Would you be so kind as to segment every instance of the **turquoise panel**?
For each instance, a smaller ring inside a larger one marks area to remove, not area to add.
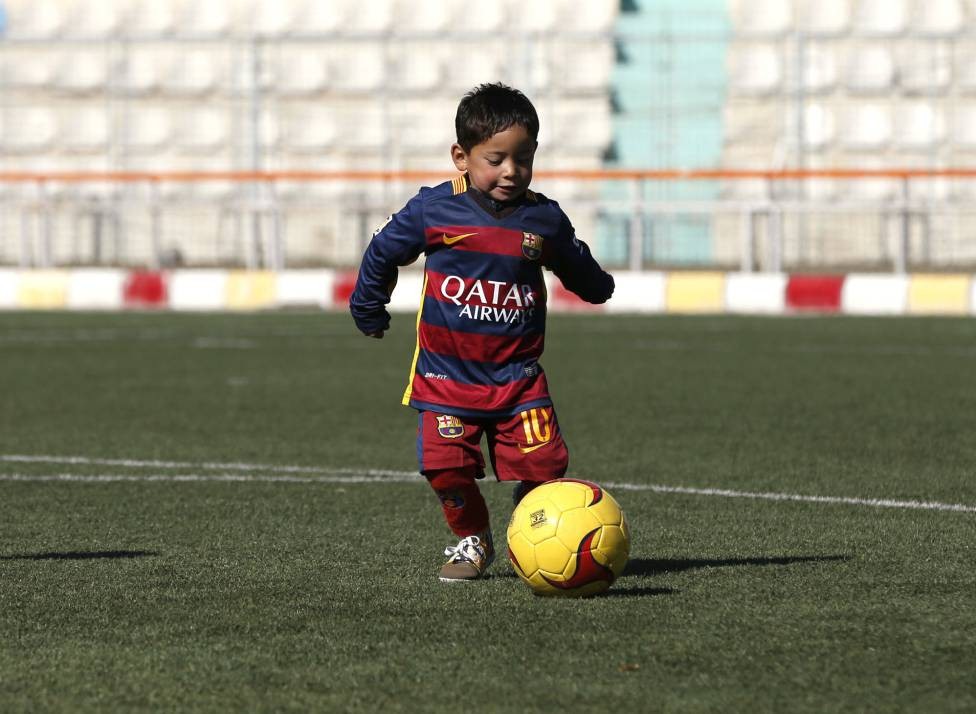
[[[612,79],[615,107],[613,152],[605,165],[618,168],[710,168],[720,165],[722,145],[722,112],[727,86],[725,62],[730,27],[726,0],[644,0],[640,2],[625,2],[617,24],[618,59]],[[689,213],[648,216],[642,223],[643,259],[649,262],[696,265],[712,261],[711,219]],[[597,240],[599,256],[610,264],[626,264],[633,211],[625,207],[613,207],[602,218]],[[661,182],[644,186],[642,194],[645,200],[667,201],[715,199],[718,189],[715,182]],[[618,184],[605,187],[604,198],[614,202],[627,201],[634,188]]]

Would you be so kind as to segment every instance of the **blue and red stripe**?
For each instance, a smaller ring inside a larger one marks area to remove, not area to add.
[[[534,332],[513,336],[508,334],[500,335],[449,329],[444,327],[421,321],[419,332],[419,343],[422,350],[466,360],[472,360],[491,363],[498,363],[536,359],[540,357],[544,348],[544,332]]]
[[[531,406],[546,406],[551,404],[545,375],[541,373],[537,376],[514,381],[504,385],[469,384],[449,379],[430,379],[418,371],[413,377],[410,404],[420,408],[444,411],[457,415],[509,414]],[[477,405],[477,409],[460,407],[456,405]]]

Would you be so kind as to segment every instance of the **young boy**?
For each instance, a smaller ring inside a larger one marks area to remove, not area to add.
[[[364,334],[381,339],[391,320],[386,308],[399,268],[426,254],[422,300],[417,320],[417,346],[403,403],[419,410],[417,449],[420,468],[439,498],[449,527],[461,541],[444,551],[450,558],[440,571],[440,581],[466,581],[482,577],[494,556],[488,511],[475,479],[483,478],[485,463],[479,443],[484,435],[496,479],[517,482],[515,502],[536,485],[565,475],[569,455],[558,425],[539,357],[543,351],[547,297],[541,269],[551,269],[567,288],[592,304],[605,302],[615,289],[612,277],[601,269],[556,202],[529,190],[540,122],[533,105],[521,92],[501,84],[482,84],[464,96],[455,115],[457,139],[450,151],[460,177],[420,192],[374,234],[364,256],[349,308],[357,326]]]

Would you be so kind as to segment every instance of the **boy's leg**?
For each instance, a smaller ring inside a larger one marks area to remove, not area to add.
[[[484,476],[484,460],[480,445],[482,428],[478,423],[466,422],[457,417],[429,412],[421,412],[419,418],[417,444],[420,471],[424,474],[440,501],[445,520],[452,531],[460,540],[457,545],[446,549],[444,554],[452,556],[439,572],[441,581],[460,581],[476,579],[482,576],[494,557],[488,508],[475,480]]]
[[[440,499],[444,515],[450,528],[459,538],[457,545],[446,548],[443,555],[451,556],[441,568],[438,578],[443,582],[454,582],[475,580],[482,577],[494,558],[494,549],[487,507],[475,479],[478,470],[473,467],[466,469],[448,469],[426,472],[426,477]]]
[[[486,504],[475,479],[477,471],[474,466],[469,468],[428,470],[424,475],[439,498],[446,521],[452,532],[460,538],[484,533],[489,527],[489,516]]]
[[[516,504],[530,491],[542,483],[562,477],[567,472],[569,456],[568,449],[563,438],[552,406],[527,409],[511,418],[498,421],[488,433],[488,446],[492,464],[499,480],[506,481],[514,480],[519,482],[512,495]]]

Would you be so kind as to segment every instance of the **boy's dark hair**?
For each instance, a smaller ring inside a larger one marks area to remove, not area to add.
[[[465,95],[459,104],[455,120],[457,143],[467,152],[490,137],[515,125],[521,125],[533,139],[537,140],[539,129],[539,120],[535,108],[527,97],[521,91],[500,83],[480,84]]]

